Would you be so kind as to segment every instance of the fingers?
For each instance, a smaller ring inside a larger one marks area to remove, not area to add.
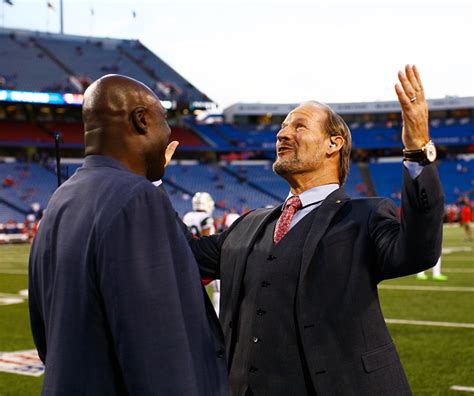
[[[411,99],[415,97],[416,97],[416,91],[412,84],[407,77],[407,75],[401,71],[398,72],[398,77],[403,89],[406,96]],[[406,69],[410,69],[408,65]]]
[[[415,91],[415,95],[420,89],[420,88],[413,69],[414,68],[409,65],[406,65],[405,69],[405,73],[408,80]]]
[[[419,73],[419,72],[416,66],[414,64],[413,66],[413,72],[419,88],[419,92],[418,95],[422,98],[424,99],[424,90]]]
[[[179,141],[171,141],[168,145],[166,150],[172,150],[173,154],[179,144]]]
[[[405,93],[403,89],[399,84],[395,84],[395,90],[397,94],[398,98],[398,99],[402,107],[403,108],[408,105],[410,104],[410,100],[406,94]]]
[[[168,144],[168,145],[165,152],[165,167],[168,165],[172,158],[177,147],[178,147],[179,143],[178,141],[173,141]]]

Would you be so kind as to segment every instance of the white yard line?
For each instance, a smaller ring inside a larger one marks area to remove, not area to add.
[[[442,248],[442,254],[449,254],[461,252],[471,252],[472,250],[473,249],[469,246],[449,246],[451,247]]]
[[[474,329],[474,323],[468,323],[448,322],[426,321],[414,320],[392,319],[385,319],[386,323],[391,324],[398,324],[417,325],[422,326],[443,327],[466,328]]]
[[[474,292],[474,287],[460,287],[438,286],[421,286],[399,285],[390,285],[379,285],[377,288],[387,290],[396,290],[419,291],[432,291],[453,292]]]
[[[474,273],[474,268],[443,268],[442,271],[444,273]]]
[[[1,293],[0,291],[0,297],[25,297],[21,295],[20,294],[6,293]]]
[[[458,385],[454,385],[450,387],[450,390],[457,391],[470,392],[474,393],[474,387],[462,386]]]

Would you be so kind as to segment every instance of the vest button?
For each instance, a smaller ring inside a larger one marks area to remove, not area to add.
[[[271,253],[267,258],[268,261],[272,261],[278,258],[273,255]]]
[[[270,285],[270,283],[266,281],[262,281],[261,283],[261,287],[269,287]]]
[[[253,338],[252,336],[252,342],[255,343],[259,343],[261,341],[260,338],[254,336]]]
[[[258,369],[258,368],[254,366],[250,366],[248,370],[250,373],[254,373],[259,370]]]
[[[261,309],[257,309],[257,315],[262,316],[266,314],[266,311]]]

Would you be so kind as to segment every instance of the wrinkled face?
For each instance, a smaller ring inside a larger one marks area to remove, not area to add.
[[[307,103],[299,106],[290,112],[282,124],[280,130],[277,134],[276,154],[277,158],[273,165],[273,169],[275,173],[281,176],[303,173],[307,173],[316,172],[320,170],[326,157],[327,148],[330,142],[329,138],[324,131],[324,123],[327,117],[326,113],[324,109],[314,104]]]
[[[147,179],[151,181],[155,181],[160,179],[164,176],[165,156],[165,151],[168,144],[170,133],[170,128],[166,119],[166,111],[158,100],[156,100],[148,107],[150,118],[149,116],[150,123],[148,132],[149,136],[149,144],[147,148],[146,158],[147,166]]]

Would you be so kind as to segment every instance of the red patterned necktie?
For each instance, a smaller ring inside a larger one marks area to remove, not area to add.
[[[290,224],[293,217],[297,210],[299,210],[302,206],[301,200],[300,200],[299,196],[293,196],[286,201],[285,207],[276,225],[274,233],[274,244],[277,245],[280,240],[287,234],[290,228]]]

